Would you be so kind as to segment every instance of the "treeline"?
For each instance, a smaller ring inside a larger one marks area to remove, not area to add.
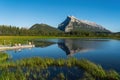
[[[0,28],[0,35],[3,36],[8,36],[15,35],[13,36],[24,35],[28,35],[32,32],[26,28],[21,28],[13,26],[11,26],[1,25]]]
[[[50,32],[43,30],[37,29],[33,29],[21,28],[14,26],[12,26],[0,25],[0,36],[40,36],[38,35],[43,36],[52,36],[52,35],[56,36],[60,34],[62,32],[55,31],[55,29],[53,33],[53,31]],[[46,30],[48,30],[51,31],[50,30],[46,28]]]
[[[44,24],[37,24],[33,25],[30,29],[25,28],[21,28],[14,26],[9,26],[1,25],[0,28],[0,36],[49,36],[64,37],[103,37],[116,38],[120,38],[120,32],[116,33],[99,32],[82,31],[75,31],[67,33],[64,32],[57,29]]]
[[[115,33],[109,32],[111,33],[105,32],[97,32],[83,31],[79,31],[81,32],[76,32],[64,33],[64,36],[68,36],[79,37],[102,37],[115,38],[120,38],[120,33]]]

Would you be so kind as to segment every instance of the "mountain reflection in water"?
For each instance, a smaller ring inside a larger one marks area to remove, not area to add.
[[[99,43],[93,40],[89,40],[85,41],[87,40],[73,39],[61,39],[58,41],[58,45],[60,49],[61,48],[64,52],[65,50],[66,55],[71,55],[71,56],[76,53],[80,53],[87,52],[91,50],[94,50],[100,47],[101,46],[102,46],[100,42],[101,40],[100,41],[99,39]],[[103,41],[101,42],[105,41],[107,40],[102,40]]]
[[[56,43],[48,40],[36,40],[32,42],[35,44],[35,47],[39,47],[44,48],[52,45]]]
[[[50,46],[54,44],[57,44],[59,48],[63,50],[66,54],[67,55],[71,56],[76,53],[82,53],[97,49],[98,48],[102,46],[101,42],[105,41],[107,40],[101,40],[97,39],[97,42],[95,38],[95,40],[85,39],[56,39],[54,40],[48,39],[46,40],[38,40],[34,41],[35,47],[39,47],[44,48]]]

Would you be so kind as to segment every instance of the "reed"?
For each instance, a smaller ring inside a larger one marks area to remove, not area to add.
[[[71,68],[77,67],[79,71],[79,69],[80,69],[84,70],[85,74],[84,76],[89,76],[87,78],[89,77],[90,80],[90,78],[94,80],[94,79],[101,80],[120,80],[120,76],[116,71],[112,70],[107,71],[103,69],[100,65],[97,65],[85,59],[78,59],[74,58],[62,59],[44,58],[36,57],[31,58],[27,58],[19,60],[12,62],[14,61],[11,61],[5,60],[9,57],[7,56],[8,57],[4,59],[4,63],[3,61],[1,65],[0,63],[0,71],[1,71],[0,75],[0,79],[3,80],[11,79],[13,80],[17,80],[18,76],[19,78],[20,79],[25,80],[32,79],[36,80],[37,79],[45,79],[45,80],[49,77],[51,72],[49,70],[50,67],[62,68],[67,67],[68,69]],[[54,79],[59,77],[59,79],[64,80],[65,78],[65,76],[63,72],[60,72]],[[2,53],[2,57],[6,56],[8,54]],[[87,77],[83,77],[85,78]]]

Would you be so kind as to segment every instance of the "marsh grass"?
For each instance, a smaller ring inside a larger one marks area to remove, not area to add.
[[[37,39],[38,37],[39,36],[34,37],[36,36],[0,36],[0,44],[3,45],[14,45],[16,43],[27,44],[29,40]]]
[[[82,37],[68,36],[63,37],[57,36],[0,36],[0,45],[11,45],[9,46],[16,44],[14,43],[28,44],[28,41],[32,41],[31,42],[37,39],[50,39],[51,37],[51,39],[55,38],[59,39],[57,38],[63,38],[61,39],[66,38],[81,38],[90,39],[88,38],[97,39],[102,39],[100,38],[105,39],[118,39],[120,38],[116,38],[102,37]]]
[[[29,41],[32,42],[35,40],[40,39],[44,39],[57,38],[71,38],[69,37],[63,37],[49,36],[0,36],[0,45],[5,45],[12,46],[19,43],[24,44],[28,44]]]
[[[6,61],[9,57],[9,55],[4,53],[0,53],[0,62]]]
[[[51,67],[57,67],[62,68],[67,67],[69,70],[69,68],[78,67],[76,68],[84,70],[85,74],[84,75],[83,80],[87,80],[85,79],[89,78],[88,80],[92,79],[95,80],[120,80],[120,76],[116,71],[112,70],[107,71],[103,69],[100,65],[97,65],[85,59],[80,59],[80,60],[75,58],[61,59],[46,58],[34,57],[32,58],[27,58],[15,61],[16,62],[10,61],[8,61],[6,60],[7,58],[4,58],[5,61],[1,63],[3,64],[0,64],[0,71],[1,71],[0,75],[0,79],[3,80],[11,80],[9,79],[15,80],[19,80],[16,78],[19,78],[21,80],[36,80],[40,79],[41,80],[41,79],[45,80],[49,78],[47,77],[50,76],[50,72],[51,73],[48,68]],[[66,77],[65,76],[63,72],[59,72],[61,73],[58,73],[58,75],[54,76],[54,80],[60,78],[58,79],[64,80],[68,78]],[[4,53],[1,54],[3,57],[7,55]]]

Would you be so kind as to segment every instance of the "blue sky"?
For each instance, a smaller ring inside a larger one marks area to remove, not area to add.
[[[120,0],[0,0],[0,25],[10,25],[22,27],[26,27],[28,28],[32,26],[33,24],[38,23],[45,23],[55,27],[57,27],[59,23],[60,23],[65,20],[65,19],[68,15],[72,15],[78,18],[79,19],[91,21],[104,26],[106,28],[114,32],[120,31]]]

